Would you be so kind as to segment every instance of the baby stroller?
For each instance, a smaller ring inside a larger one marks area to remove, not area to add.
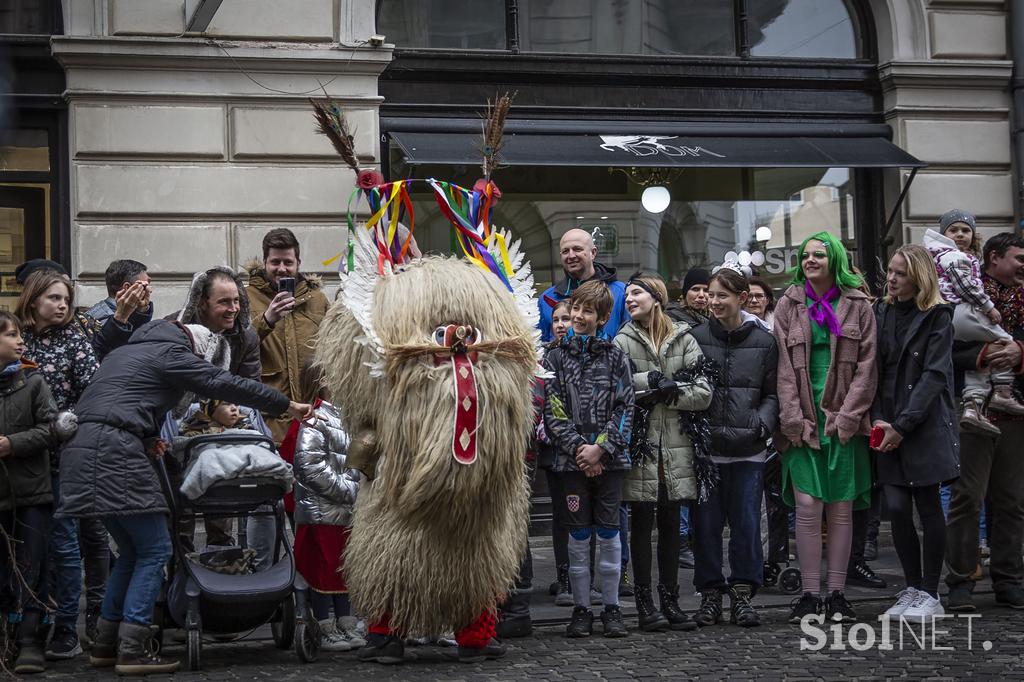
[[[790,563],[788,524],[789,510],[783,501],[781,487],[782,472],[780,455],[773,447],[769,447],[764,467],[764,483],[767,524],[767,550],[765,558],[763,583],[765,587],[777,586],[783,594],[800,594],[802,587],[802,577],[799,569]]]
[[[291,548],[285,537],[285,518],[282,499],[289,486],[280,479],[256,475],[219,480],[206,487],[202,494],[191,499],[182,493],[177,459],[161,460],[158,467],[171,513],[173,557],[165,586],[165,599],[158,607],[163,622],[186,630],[188,669],[201,670],[202,634],[229,634],[253,630],[269,622],[277,648],[287,649],[293,646],[303,663],[315,660],[319,643],[315,622],[308,613],[308,594],[295,569]],[[273,564],[258,573],[247,566],[255,552],[248,549],[244,533],[240,533],[240,547],[202,554],[192,553],[181,538],[191,522],[207,518],[238,517],[240,527],[245,527],[243,521],[253,516],[268,516],[274,519]],[[274,441],[255,431],[231,431],[225,433],[196,436],[187,443],[180,465],[182,474],[199,458],[213,457],[235,446],[265,448],[274,454]]]

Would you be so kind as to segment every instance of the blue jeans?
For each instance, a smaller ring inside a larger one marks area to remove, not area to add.
[[[49,540],[49,557],[51,580],[51,591],[56,603],[55,622],[57,626],[72,628],[76,627],[79,611],[79,603],[82,592],[82,573],[77,524],[76,520],[71,518],[54,519],[50,527]],[[55,473],[52,477],[52,486],[54,499],[53,509],[59,508],[60,496],[59,478]]]
[[[679,534],[682,536],[687,536],[690,532],[690,527],[689,518],[690,514],[689,509],[689,505],[685,504],[680,507],[680,513]]]
[[[755,590],[763,582],[763,552],[760,540],[760,506],[763,493],[763,464],[759,462],[735,462],[718,465],[720,481],[706,502],[693,504],[690,512],[691,534],[695,558],[694,586],[699,591],[712,587],[721,588],[738,583],[750,584]],[[727,520],[730,528],[729,553],[730,579],[726,581],[723,574],[722,535]]]
[[[117,544],[119,556],[110,575],[102,606],[102,617],[109,621],[119,622],[123,620],[134,624],[147,625],[151,623],[155,604],[159,596],[164,574],[164,568],[172,553],[167,517],[163,512],[129,516],[104,518],[103,523]]]
[[[948,517],[949,506],[952,495],[952,484],[946,485],[940,487],[940,499],[944,515]],[[981,512],[979,516],[979,536],[980,540],[987,540],[987,529],[986,525],[987,509],[987,504],[983,501]]]

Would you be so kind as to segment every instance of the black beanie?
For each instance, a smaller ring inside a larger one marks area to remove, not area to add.
[[[30,275],[39,270],[53,270],[63,275],[67,275],[67,272],[63,266],[54,261],[46,259],[31,259],[18,266],[15,270],[15,280],[20,285],[24,285]]]
[[[684,297],[689,289],[696,285],[708,285],[710,276],[707,270],[699,268],[689,269],[684,278],[682,289]]]

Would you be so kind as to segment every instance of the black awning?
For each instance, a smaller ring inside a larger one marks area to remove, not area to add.
[[[559,134],[507,133],[499,156],[502,164],[512,166],[705,167],[786,167],[921,168],[925,164],[882,137],[714,136],[675,136],[663,134]],[[408,164],[472,165],[481,162],[480,134],[449,132],[390,132],[390,137],[398,144]]]

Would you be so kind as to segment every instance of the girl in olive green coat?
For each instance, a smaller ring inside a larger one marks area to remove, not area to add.
[[[631,318],[615,338],[615,343],[630,356],[638,406],[648,411],[647,439],[653,453],[639,461],[635,458],[623,485],[623,501],[630,503],[632,523],[630,545],[635,574],[638,616],[642,630],[689,629],[694,626],[678,606],[679,519],[681,502],[697,498],[693,445],[680,428],[679,411],[700,411],[707,408],[711,400],[711,389],[704,378],[682,387],[670,379],[676,371],[692,367],[703,357],[687,323],[673,323],[663,311],[668,298],[665,284],[657,276],[636,276],[629,281],[626,292],[626,306]],[[656,522],[658,534],[659,593],[662,611],[655,610],[651,588],[651,535]]]

